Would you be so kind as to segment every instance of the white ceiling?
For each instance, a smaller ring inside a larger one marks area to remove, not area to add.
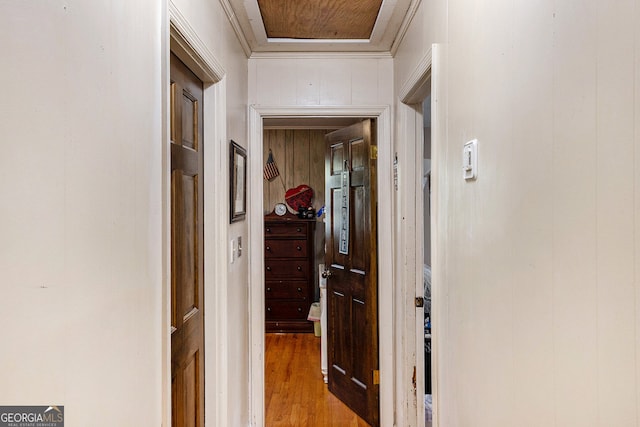
[[[227,0],[247,43],[251,53],[262,52],[392,52],[394,44],[402,35],[403,30],[407,25],[410,18],[408,13],[413,0],[383,0],[371,37],[367,39],[356,40],[280,39],[268,39],[265,30],[257,0]]]

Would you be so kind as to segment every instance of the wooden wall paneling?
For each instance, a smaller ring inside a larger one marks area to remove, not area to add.
[[[277,178],[269,182],[265,182],[264,193],[265,213],[271,212],[274,204],[284,200],[284,193],[283,182],[287,189],[303,184],[309,185],[314,191],[313,206],[316,210],[324,205],[324,135],[332,130],[321,129],[307,130],[295,130],[272,129],[265,130],[263,139],[264,143],[263,155],[265,164],[268,157],[269,148],[271,149],[276,163],[283,179]]]
[[[287,175],[285,157],[285,131],[280,129],[276,130],[264,131],[264,140],[269,142],[269,147],[273,153],[273,157],[280,172],[280,176],[271,180],[265,188],[265,192],[269,192],[269,198],[267,203],[264,207],[264,212],[268,213],[272,211],[275,204],[284,201],[284,190],[282,183]],[[267,149],[264,161],[266,163],[269,153],[269,149]]]
[[[272,208],[271,200],[270,195],[271,191],[270,187],[270,183],[263,178],[263,213],[269,213]],[[268,157],[270,146],[270,138],[272,134],[269,132],[263,132],[263,166],[266,164]]]
[[[309,130],[294,130],[293,133],[293,141],[292,141],[294,157],[293,166],[293,187],[303,184],[309,185],[313,189],[309,181],[309,171],[310,167],[309,158]]]
[[[294,176],[293,172],[294,168],[294,159],[295,161],[293,144],[294,136],[294,130],[284,130],[285,134],[284,149],[285,150],[284,157],[286,171],[285,174],[285,186],[287,190],[295,186]]]
[[[270,133],[269,144],[275,161],[281,176],[271,180],[269,183],[269,208],[273,210],[273,206],[278,202],[278,199],[282,190],[282,182],[281,177],[284,172],[284,161],[283,150],[284,144],[282,136],[283,136],[284,132],[279,132],[275,131]]]
[[[324,190],[325,170],[324,166],[325,160],[325,148],[324,135],[332,130],[314,130],[310,131],[309,146],[310,151],[309,156],[309,166],[310,185],[314,190],[313,206],[317,211],[325,204],[324,197]],[[324,262],[325,232],[324,223],[320,219],[315,226],[315,263],[316,269],[314,278],[318,286],[318,277],[317,266]],[[315,289],[317,293],[314,298],[319,301],[319,289],[317,285]]]
[[[265,164],[268,157],[269,149],[271,149],[276,163],[283,179],[277,178],[264,184],[264,214],[270,213],[276,203],[284,201],[283,181],[287,189],[303,184],[309,185],[314,190],[313,207],[318,211],[325,203],[324,196],[324,135],[333,130],[315,129],[266,129],[264,133],[263,155]],[[319,223],[315,230],[315,266],[324,261],[324,230],[323,223]],[[318,300],[317,283],[317,271],[314,271],[314,281],[316,288],[315,299]]]
[[[325,154],[324,149],[324,135],[332,130],[311,130],[309,137],[309,177],[310,185],[314,191],[313,207],[317,210],[324,205],[324,175],[325,171],[324,166],[324,158]]]

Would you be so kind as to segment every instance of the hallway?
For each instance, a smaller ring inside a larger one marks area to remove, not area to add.
[[[334,426],[349,427],[368,427],[367,423],[355,414],[339,400],[330,393],[327,386],[323,381],[320,369],[320,339],[312,334],[287,334],[267,333],[265,337],[265,399],[266,417],[265,426],[270,427],[291,427],[295,426],[316,427]]]

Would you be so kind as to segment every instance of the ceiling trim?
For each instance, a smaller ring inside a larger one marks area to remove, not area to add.
[[[385,32],[392,18],[397,1],[398,0],[383,0],[381,5],[372,31],[370,36],[369,41],[373,43],[377,43],[381,42]]]
[[[419,7],[421,3],[421,0],[411,0],[408,10],[404,17],[397,34],[391,46],[390,51],[391,56],[395,57],[401,43],[404,38],[413,19],[416,14]]]
[[[247,58],[251,57],[252,50],[244,32],[236,15],[229,1],[230,0],[219,0],[222,7],[237,37]]]
[[[390,52],[253,52],[250,57],[250,59],[392,59]]]

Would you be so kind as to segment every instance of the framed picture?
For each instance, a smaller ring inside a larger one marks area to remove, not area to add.
[[[244,219],[246,214],[246,193],[247,159],[246,150],[231,139],[230,152],[230,222],[233,223]]]

